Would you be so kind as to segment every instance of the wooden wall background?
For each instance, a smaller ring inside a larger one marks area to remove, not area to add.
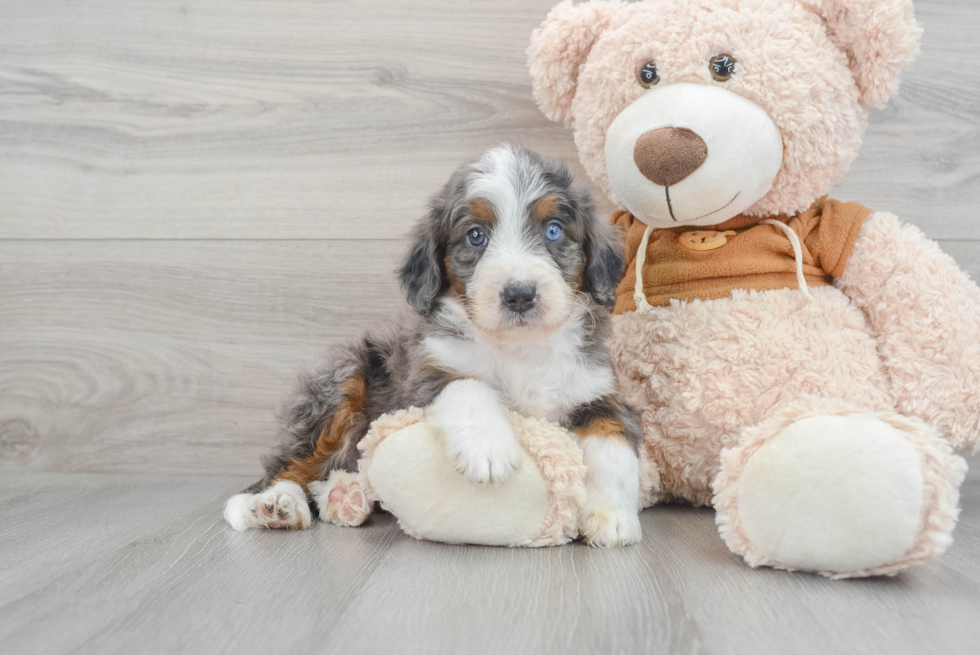
[[[253,474],[274,430],[273,410],[298,368],[333,341],[354,334],[401,303],[392,273],[403,247],[400,237],[456,164],[507,138],[569,161],[580,174],[570,133],[542,117],[532,100],[524,54],[529,35],[554,0],[393,1],[259,0],[5,0],[0,6],[0,471]],[[975,64],[980,4],[974,0],[917,0],[917,15],[926,28],[922,56],[888,109],[873,114],[862,154],[833,195],[896,212],[934,237],[976,278],[980,277],[980,67]]]

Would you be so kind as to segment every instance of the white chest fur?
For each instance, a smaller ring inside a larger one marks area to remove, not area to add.
[[[580,351],[582,336],[581,329],[561,331],[545,339],[522,342],[490,342],[479,339],[465,340],[441,337],[429,337],[423,343],[430,356],[442,366],[457,373],[479,379],[493,388],[506,406],[527,416],[557,420],[573,407],[613,392],[614,378],[611,371],[588,360]]]

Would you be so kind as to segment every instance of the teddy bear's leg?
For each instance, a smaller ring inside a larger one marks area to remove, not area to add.
[[[320,519],[343,527],[353,527],[361,525],[373,511],[373,503],[368,501],[354,473],[338,470],[330,471],[327,481],[310,482],[309,491],[317,506]]]
[[[761,424],[743,432],[738,446],[722,452],[722,467],[714,482],[714,502],[720,531],[730,549],[753,566],[763,565],[792,570],[809,570],[837,578],[892,574],[940,554],[948,546],[958,513],[958,491],[967,467],[937,430],[918,419],[891,412],[869,412],[837,399],[804,398],[791,404]]]

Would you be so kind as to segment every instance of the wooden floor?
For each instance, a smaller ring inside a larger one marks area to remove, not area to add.
[[[834,653],[975,653],[980,640],[980,557],[980,478],[974,470],[965,490],[957,541],[941,559],[893,578],[845,581],[746,567],[719,539],[710,510],[668,505],[643,512],[644,541],[640,545],[607,552],[579,544],[542,550],[443,545],[406,538],[389,515],[376,515],[360,529],[318,523],[305,532],[231,531],[220,518],[220,507],[248,477],[102,474],[25,474],[0,480],[0,642],[8,653],[472,653]]]
[[[402,234],[457,164],[506,138],[567,160],[581,175],[570,133],[543,118],[531,98],[524,53],[529,35],[555,0],[360,0],[353,2],[318,0],[4,0],[0,16],[0,651],[17,653],[588,652],[611,653],[980,653],[980,477],[974,470],[965,486],[955,544],[943,558],[892,579],[835,582],[807,575],[750,569],[724,548],[708,511],[668,505],[643,512],[644,544],[620,551],[594,551],[579,545],[541,551],[454,547],[412,541],[383,515],[358,530],[320,525],[305,533],[234,533],[220,521],[223,498],[255,479],[274,428],[273,409],[302,363],[402,304],[392,274],[403,249]],[[872,115],[862,154],[832,195],[894,212],[922,228],[980,280],[980,68],[975,63],[980,1],[918,0],[916,13],[926,28],[921,58],[888,108]]]

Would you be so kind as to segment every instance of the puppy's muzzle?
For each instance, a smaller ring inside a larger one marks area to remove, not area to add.
[[[701,166],[707,158],[708,152],[707,146],[702,138],[692,130],[686,128],[664,127],[644,133],[637,139],[634,149],[634,160],[641,173],[652,182],[660,186],[669,187],[685,179]]]
[[[526,283],[514,283],[506,285],[501,294],[502,300],[507,309],[518,314],[522,314],[528,311],[535,305],[537,294],[535,285]]]

